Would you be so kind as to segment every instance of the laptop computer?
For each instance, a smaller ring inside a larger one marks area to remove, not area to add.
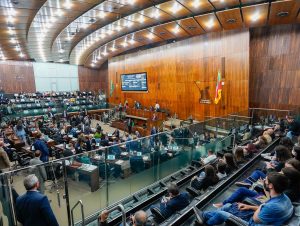
[[[107,160],[115,160],[115,155],[108,155],[107,158]]]

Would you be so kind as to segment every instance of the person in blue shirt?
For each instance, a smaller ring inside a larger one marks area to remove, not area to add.
[[[185,192],[180,193],[180,192],[177,185],[174,183],[170,183],[168,186],[168,192],[169,196],[167,197],[163,197],[160,204],[160,211],[164,218],[168,218],[169,217],[177,211],[184,209],[185,207],[189,205],[189,195]],[[155,213],[152,209],[156,207],[155,206],[151,206],[150,208],[151,212],[155,215]]]
[[[198,222],[201,225],[218,225],[223,223],[230,218],[234,218],[238,221],[243,225],[256,226],[267,225],[278,226],[282,225],[293,216],[293,206],[290,200],[283,192],[287,189],[288,185],[288,178],[284,175],[280,173],[274,172],[268,174],[264,182],[264,191],[271,198],[266,202],[258,206],[254,206],[241,203],[237,203],[238,208],[241,213],[241,215],[237,212],[234,214],[230,213],[230,210],[234,204],[229,203],[225,205],[220,209],[215,211],[201,211],[197,213],[199,217]],[[244,211],[252,211],[253,213],[252,217],[247,221],[242,219],[237,216],[241,216]]]
[[[45,141],[41,139],[42,135],[43,134],[39,133],[37,134],[37,138],[33,145],[35,150],[39,150],[41,151],[41,155],[40,160],[44,162],[48,162],[49,158],[49,150],[47,145]]]

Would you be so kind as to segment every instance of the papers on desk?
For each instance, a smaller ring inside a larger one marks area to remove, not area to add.
[[[98,166],[96,166],[89,164],[81,164],[83,165],[78,168],[78,169],[91,172],[92,171],[98,168],[96,167]]]
[[[114,136],[110,133],[108,133],[108,135],[109,137]]]
[[[123,160],[119,160],[115,162],[115,164],[122,165],[123,162],[124,164],[124,161]]]

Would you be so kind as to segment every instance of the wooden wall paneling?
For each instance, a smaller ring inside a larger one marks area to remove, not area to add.
[[[250,107],[262,107],[278,109],[291,109],[298,108],[300,104],[299,96],[300,94],[300,62],[299,58],[300,44],[300,32],[299,25],[295,24],[293,25],[279,25],[271,27],[259,28],[251,29],[250,48],[250,83],[249,85]]]
[[[35,82],[34,77],[33,66],[31,62],[15,61],[1,61],[0,64],[0,90],[2,89],[7,93],[31,92],[36,92]]]
[[[239,30],[206,34],[166,45],[134,53],[116,57],[109,60],[108,72],[109,80],[112,80],[116,87],[113,95],[108,100],[113,103],[123,103],[126,99],[132,107],[134,100],[138,100],[142,105],[147,106],[154,105],[156,100],[160,103],[161,107],[169,109],[173,115],[175,113],[181,118],[186,118],[191,115],[197,119],[203,119],[206,115],[215,116],[224,115],[236,111],[246,110],[248,106],[249,48],[249,30]],[[148,75],[148,93],[139,93],[121,92],[120,75],[124,73],[133,73],[146,71]],[[223,94],[220,104],[199,104],[200,92],[195,83],[197,81],[201,90],[209,86],[209,95],[212,102],[214,97],[218,70],[222,70],[222,60],[225,56],[225,70],[226,76]],[[234,101],[237,96],[239,96],[237,103]]]

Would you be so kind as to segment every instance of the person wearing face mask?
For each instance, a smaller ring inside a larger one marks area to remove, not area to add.
[[[224,205],[221,209],[214,211],[197,211],[198,219],[198,225],[218,225],[226,222],[230,217],[241,223],[241,225],[247,225],[252,226],[265,225],[280,226],[292,217],[293,213],[293,206],[290,200],[284,193],[288,186],[289,181],[287,177],[281,173],[274,172],[268,174],[264,182],[264,191],[270,198],[269,200],[259,206],[249,205],[241,203],[228,204]],[[242,215],[245,210],[249,212],[251,217],[247,219],[238,217]],[[237,211],[233,215],[231,211],[233,205],[237,205]]]

